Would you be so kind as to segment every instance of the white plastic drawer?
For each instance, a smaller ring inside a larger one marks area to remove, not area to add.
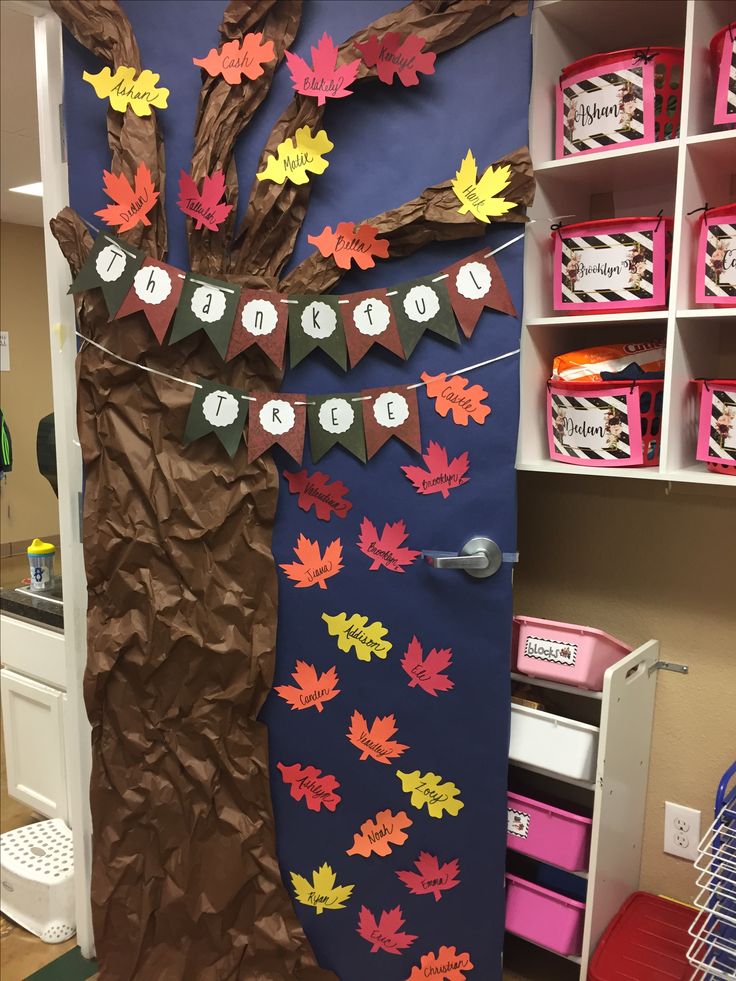
[[[509,757],[512,761],[536,767],[574,779],[591,782],[595,779],[599,730],[594,726],[520,705],[512,704]]]
[[[30,676],[42,682],[61,689],[66,689],[64,635],[51,629],[46,629],[13,617],[2,615],[0,619],[0,656],[4,665],[22,674]]]

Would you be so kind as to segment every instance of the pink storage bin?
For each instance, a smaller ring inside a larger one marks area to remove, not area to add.
[[[532,677],[551,680],[564,684],[595,691],[602,691],[605,672],[607,668],[630,653],[633,649],[601,630],[584,626],[528,617],[519,617],[520,626],[517,670]]]
[[[566,956],[579,956],[582,949],[582,939],[585,904],[549,890],[507,872],[505,927],[509,932]]]
[[[714,208],[708,209],[701,215],[697,254],[695,297],[697,303],[731,307],[736,307],[736,202]]]
[[[698,392],[699,413],[698,424],[697,459],[706,463],[709,471],[736,477],[736,379],[717,379],[709,380],[701,379],[696,381]]]
[[[586,870],[588,866],[592,820],[509,791],[508,803],[507,848],[573,872]]]
[[[511,646],[510,659],[510,668],[512,672],[517,671],[517,666],[519,631],[519,622],[518,617],[512,617],[512,624]]]
[[[736,125],[736,93],[731,79],[736,71],[736,20],[721,29],[715,34],[710,43],[710,54],[716,88],[716,93],[714,109],[714,124],[719,125]]]

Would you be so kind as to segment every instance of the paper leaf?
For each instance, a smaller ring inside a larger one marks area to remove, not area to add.
[[[321,714],[325,703],[340,694],[339,681],[335,666],[331,667],[326,671],[318,675],[314,666],[303,661],[297,660],[292,677],[296,681],[296,686],[290,685],[275,686],[275,690],[279,696],[290,705],[292,710],[303,710],[314,707]]]
[[[419,966],[414,967],[407,981],[425,981],[429,977],[434,977],[448,981],[465,981],[466,973],[473,969],[473,964],[468,953],[458,953],[455,946],[449,947],[441,946],[437,954],[430,952],[421,957]]]
[[[445,811],[449,814],[455,816],[464,805],[459,798],[460,790],[451,782],[444,782],[442,777],[431,772],[421,775],[419,769],[407,774],[397,770],[396,775],[400,780],[404,791],[411,794],[411,804],[420,810],[426,803],[429,815],[440,819]]]
[[[340,784],[333,775],[322,775],[321,771],[310,765],[302,767],[299,763],[288,766],[282,763],[276,763],[285,784],[290,785],[290,795],[296,801],[305,800],[309,810],[319,812],[322,806],[333,812],[342,798],[336,791]]]
[[[355,833],[353,846],[345,853],[351,856],[355,855],[367,858],[372,854],[384,857],[392,853],[391,844],[399,846],[405,843],[408,837],[403,829],[410,827],[414,823],[403,810],[394,815],[389,809],[377,813],[374,819],[367,820],[360,827],[360,833]]]
[[[390,765],[391,760],[402,755],[409,747],[392,739],[397,732],[397,728],[394,716],[375,717],[369,729],[365,718],[357,710],[353,712],[349,729],[346,735],[350,743],[361,751],[360,761],[371,758],[380,763]]]
[[[422,690],[433,696],[437,696],[438,692],[451,690],[454,686],[453,681],[442,673],[452,663],[452,652],[450,648],[438,650],[433,647],[424,660],[422,647],[416,636],[413,636],[401,661],[402,668],[410,678],[409,688],[419,686]]]
[[[408,536],[404,521],[400,520],[392,524],[385,523],[380,537],[376,528],[368,518],[364,518],[361,523],[360,537],[357,544],[359,548],[372,562],[369,571],[376,571],[382,566],[390,571],[404,573],[404,566],[411,565],[421,553],[403,546],[404,542]]]
[[[336,265],[343,269],[349,269],[353,260],[361,270],[375,267],[374,256],[387,259],[389,251],[389,240],[377,238],[378,230],[370,225],[355,225],[350,222],[339,222],[333,234],[331,226],[326,226],[318,236],[308,235],[308,242],[316,246],[323,257],[333,256]]]
[[[346,498],[349,489],[339,480],[331,482],[329,476],[319,471],[309,474],[307,469],[296,472],[284,470],[283,475],[286,479],[289,491],[293,494],[298,494],[298,507],[308,513],[313,506],[318,520],[329,521],[333,514],[340,518],[345,518],[353,505]]]
[[[410,465],[402,466],[402,471],[411,482],[419,494],[426,495],[440,493],[445,500],[449,497],[450,490],[457,488],[468,482],[469,457],[467,451],[454,458],[452,462],[448,462],[447,450],[434,441],[430,441],[427,450],[422,456],[427,469]]]
[[[225,192],[225,177],[223,171],[218,171],[210,176],[204,175],[201,192],[189,174],[182,170],[180,174],[178,207],[186,215],[195,220],[195,229],[207,228],[212,231],[218,231],[219,226],[229,214],[233,206],[228,204],[218,203]]]
[[[240,83],[243,75],[254,81],[264,74],[263,64],[274,60],[275,56],[274,44],[271,40],[263,41],[263,34],[259,32],[246,34],[240,42],[236,39],[225,43],[219,51],[213,47],[205,58],[193,58],[193,63],[207,71],[210,76],[214,77],[221,74],[226,82],[232,85]]]
[[[500,193],[510,184],[511,176],[510,166],[494,168],[490,165],[480,179],[477,179],[477,165],[472,153],[469,149],[452,183],[452,188],[462,206],[459,210],[460,214],[470,213],[479,220],[489,224],[489,218],[503,215],[515,207],[516,203],[500,197]]]
[[[432,894],[437,902],[442,898],[442,893],[459,885],[459,863],[457,858],[441,865],[437,857],[426,852],[420,852],[419,857],[414,863],[417,872],[411,871],[397,871],[396,874],[412,894]]]
[[[160,75],[147,69],[142,70],[136,80],[136,71],[135,67],[119,66],[113,76],[109,67],[105,66],[98,74],[92,74],[85,71],[82,76],[93,88],[99,99],[109,98],[111,107],[116,111],[125,112],[129,104],[135,114],[140,117],[151,115],[151,107],[167,108],[168,88],[156,88]]]
[[[104,191],[115,203],[94,213],[112,227],[117,227],[120,232],[130,230],[140,223],[147,226],[151,224],[147,216],[158,200],[159,192],[154,190],[150,172],[142,161],[137,168],[133,188],[123,174],[117,175],[104,170]]]
[[[315,47],[311,47],[313,68],[298,55],[285,50],[285,55],[292,80],[294,89],[301,95],[316,97],[318,106],[324,105],[327,98],[343,98],[354,94],[348,87],[355,80],[360,63],[360,58],[336,68],[339,51],[329,34],[325,32]]]
[[[364,42],[356,42],[355,46],[360,50],[363,60],[367,67],[376,67],[379,80],[387,84],[392,84],[396,75],[405,86],[413,86],[419,83],[418,73],[433,74],[435,70],[435,53],[422,51],[426,41],[422,38],[411,34],[406,36],[388,31],[380,41],[376,34]]]
[[[393,645],[385,639],[388,630],[378,620],[368,625],[368,617],[355,613],[348,618],[344,612],[333,616],[323,613],[322,618],[328,626],[328,633],[338,638],[337,643],[340,650],[347,653],[353,648],[359,661],[371,662],[372,656],[382,659],[386,658]]]
[[[404,924],[403,914],[400,905],[390,910],[383,910],[378,921],[372,912],[366,906],[362,906],[360,912],[357,933],[371,945],[371,953],[375,953],[380,950],[397,955],[410,946],[418,937],[400,931]]]
[[[334,145],[329,139],[325,131],[320,129],[313,138],[309,126],[306,125],[297,130],[295,138],[288,137],[276,148],[276,155],[270,155],[262,172],[256,174],[258,181],[269,180],[282,185],[287,178],[293,183],[300,185],[309,182],[309,173],[322,174],[329,164],[322,156],[332,150]]]
[[[426,384],[427,396],[435,399],[435,409],[443,419],[451,410],[454,422],[458,425],[467,426],[470,418],[480,425],[484,423],[486,418],[491,412],[491,407],[481,404],[488,396],[488,392],[479,385],[469,385],[468,379],[454,374],[449,380],[444,372],[435,377],[423,372],[421,378]]]
[[[325,863],[317,870],[312,872],[312,878],[311,882],[297,873],[289,872],[295,892],[296,899],[302,904],[314,907],[318,915],[325,910],[332,910],[344,908],[345,904],[351,895],[355,885],[339,886],[335,885],[336,876],[331,867]]]
[[[320,549],[319,542],[307,539],[304,535],[300,534],[294,551],[299,561],[280,565],[290,579],[296,583],[296,588],[307,588],[317,584],[322,589],[326,589],[326,580],[342,571],[342,547],[340,539],[333,540],[325,549],[324,555]]]

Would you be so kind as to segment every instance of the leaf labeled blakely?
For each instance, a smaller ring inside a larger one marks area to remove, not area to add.
[[[322,613],[322,619],[327,625],[329,635],[337,637],[337,645],[340,650],[348,653],[353,649],[358,660],[368,662],[374,657],[385,660],[393,645],[386,639],[388,631],[379,620],[368,624],[368,617],[355,613],[348,617],[344,612],[332,616],[326,613]]]
[[[412,825],[412,821],[404,811],[400,811],[395,814],[387,809],[377,813],[374,819],[367,820],[360,827],[360,833],[355,833],[353,845],[346,853],[351,856],[359,856],[367,858],[373,854],[384,857],[392,853],[391,845],[399,846],[404,844],[408,837],[404,830]]]
[[[354,82],[360,65],[360,59],[356,59],[337,67],[339,50],[330,36],[325,32],[316,45],[311,48],[312,60],[312,67],[298,55],[287,50],[285,56],[295,91],[301,95],[315,97],[319,106],[324,105],[327,98],[344,98],[354,93],[347,87]]]

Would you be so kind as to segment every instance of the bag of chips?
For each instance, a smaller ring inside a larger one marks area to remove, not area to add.
[[[631,365],[635,374],[650,374],[664,371],[665,361],[665,344],[663,340],[655,341],[612,344],[572,352],[558,356],[554,359],[552,377],[559,380],[572,381],[599,382],[603,380],[611,380],[609,375],[623,373],[623,377],[632,377]]]

